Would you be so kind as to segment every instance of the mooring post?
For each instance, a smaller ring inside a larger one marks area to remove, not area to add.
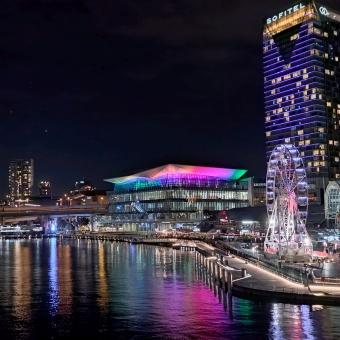
[[[228,271],[227,278],[228,293],[230,293],[231,295],[232,291],[232,275],[231,271]]]

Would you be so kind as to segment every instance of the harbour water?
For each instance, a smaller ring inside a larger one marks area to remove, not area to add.
[[[92,240],[62,239],[0,240],[0,339],[56,339],[60,338],[97,339],[103,338],[120,339],[302,339],[334,339],[340,337],[340,308],[317,305],[312,306],[283,304],[264,301],[256,302],[225,296],[215,287],[207,285],[204,274],[195,263],[194,252],[175,250],[169,248],[113,242]]]

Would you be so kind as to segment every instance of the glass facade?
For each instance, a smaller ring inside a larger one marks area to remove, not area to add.
[[[203,174],[177,172],[175,171],[168,173],[161,171],[156,175],[151,178],[133,176],[127,177],[126,181],[121,181],[115,182],[115,186],[113,191],[108,192],[109,202],[109,213],[112,218],[113,224],[132,223],[140,222],[139,228],[142,228],[145,223],[153,224],[153,229],[160,229],[160,225],[168,222],[168,227],[176,228],[176,224],[197,224],[203,220],[216,215],[219,211],[240,207],[245,207],[249,206],[249,196],[248,187],[250,183],[248,179],[240,180],[229,180]]]
[[[132,219],[135,217],[142,217],[147,215],[149,219],[188,219],[201,220],[206,216],[222,210],[227,210],[232,208],[248,206],[248,181],[230,182],[213,177],[185,174],[173,174],[163,176],[154,180],[148,181],[144,179],[137,179],[131,183],[116,184],[114,191],[109,192],[109,212],[115,217],[119,219],[123,218]]]
[[[264,20],[263,41],[263,58],[265,114],[266,147],[267,159],[276,145],[286,143],[294,144],[299,150],[304,162],[307,172],[309,187],[309,201],[323,203],[324,189],[330,179],[340,178],[339,161],[340,87],[340,14],[314,1],[301,1]]]

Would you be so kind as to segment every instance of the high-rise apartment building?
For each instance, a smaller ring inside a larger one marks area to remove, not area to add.
[[[27,198],[32,195],[33,182],[33,178],[34,168],[32,159],[14,159],[10,160],[9,169],[9,200],[14,201],[18,199],[23,199]]]
[[[38,185],[39,197],[51,197],[51,187],[50,182],[45,181],[41,181]]]
[[[304,161],[307,172],[309,187],[309,202],[323,203],[324,189],[330,179],[340,179],[339,160],[340,156],[339,139],[340,111],[340,13],[312,0],[298,2],[264,19],[263,36],[263,56],[266,144],[267,160],[276,145],[284,143],[294,144],[299,150]]]

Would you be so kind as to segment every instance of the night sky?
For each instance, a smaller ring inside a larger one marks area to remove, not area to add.
[[[266,172],[262,79],[262,19],[290,6],[295,1],[251,0],[226,1],[176,0],[36,0],[24,1],[1,1],[0,8],[1,75],[0,80],[1,139],[0,150],[0,196],[5,196],[8,185],[8,167],[10,158],[33,158],[35,163],[34,192],[40,180],[51,181],[54,196],[72,189],[74,182],[84,178],[92,181],[99,190],[112,187],[102,179],[125,175],[169,163],[249,169],[248,175],[263,177]],[[323,4],[340,10],[339,0],[327,0]]]

